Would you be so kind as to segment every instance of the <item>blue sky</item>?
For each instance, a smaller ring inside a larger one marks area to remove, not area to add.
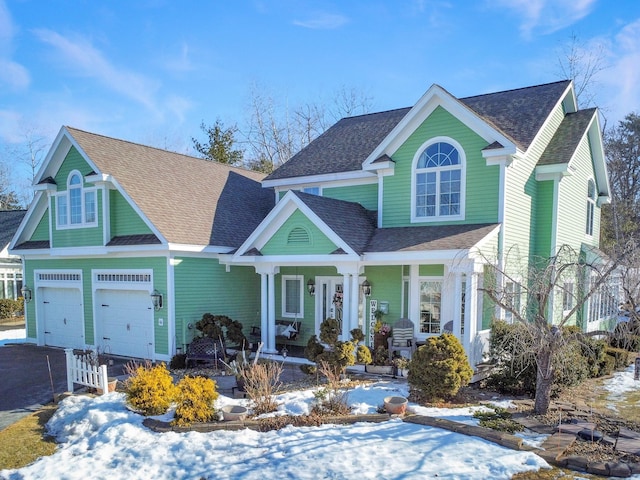
[[[173,150],[188,151],[202,121],[210,125],[219,117],[225,125],[242,124],[248,117],[251,84],[257,83],[265,91],[292,106],[330,98],[340,87],[357,88],[373,99],[373,111],[412,106],[431,85],[436,82],[458,97],[545,83],[561,79],[558,63],[559,50],[576,34],[586,49],[598,44],[603,50],[608,68],[598,75],[597,104],[604,109],[609,126],[640,106],[640,3],[636,0],[434,0],[363,0],[327,2],[300,0],[175,1],[165,0],[115,1],[0,0],[0,147],[24,142],[24,132],[34,128],[52,140],[62,124],[98,133],[159,146],[164,140]]]

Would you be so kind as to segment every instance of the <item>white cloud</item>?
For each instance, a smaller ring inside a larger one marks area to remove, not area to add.
[[[336,29],[348,23],[348,18],[342,15],[337,14],[323,13],[321,12],[306,20],[293,20],[293,25],[311,29]]]
[[[186,98],[177,95],[173,95],[168,97],[165,103],[167,108],[170,112],[174,114],[177,119],[178,123],[182,123],[185,121],[186,113],[193,108],[193,102],[192,102]]]
[[[488,0],[487,4],[492,8],[509,9],[521,17],[520,28],[523,37],[530,38],[536,32],[543,34],[549,34],[567,27],[582,19],[591,12],[597,0]]]
[[[8,144],[17,144],[23,141],[23,132],[21,132],[19,126],[21,122],[22,116],[20,113],[9,110],[0,110],[0,140]]]
[[[33,31],[39,39],[55,48],[68,68],[76,70],[79,75],[95,79],[104,86],[129,98],[143,105],[151,110],[156,110],[156,104],[153,94],[158,88],[157,83],[139,74],[117,67],[109,62],[100,51],[95,48],[87,40],[79,39],[74,41],[46,28]]]

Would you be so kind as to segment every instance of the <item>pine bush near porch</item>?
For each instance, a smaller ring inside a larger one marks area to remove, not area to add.
[[[413,355],[409,364],[408,382],[411,387],[411,394],[417,401],[429,403],[451,399],[457,394],[460,388],[467,385],[472,378],[473,370],[469,364],[465,351],[458,339],[452,334],[446,333],[437,337],[432,337],[428,339],[425,345],[419,347]]]

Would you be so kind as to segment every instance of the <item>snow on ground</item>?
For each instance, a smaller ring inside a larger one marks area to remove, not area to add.
[[[640,381],[634,380],[635,368],[634,364],[632,364],[623,371],[614,373],[612,377],[604,382],[605,389],[609,392],[607,396],[607,407],[613,410],[616,410],[616,402],[622,401],[628,393],[637,391],[640,387]]]
[[[22,329],[12,329],[0,331],[0,346],[5,345],[9,343],[24,343],[26,336],[26,331],[23,327]]]

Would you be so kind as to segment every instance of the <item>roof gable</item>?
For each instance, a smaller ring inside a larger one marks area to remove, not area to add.
[[[7,248],[20,225],[27,212],[24,210],[0,210],[0,253],[4,252]]]
[[[87,132],[69,127],[63,127],[56,144],[66,152],[74,145],[94,171],[94,175],[112,183],[115,187],[149,225],[154,234],[170,244],[208,245],[214,241],[216,246],[237,247],[252,228],[257,225],[274,202],[273,193],[262,188],[259,182],[265,175],[234,167]],[[55,167],[61,164],[60,155],[54,151],[47,155],[52,164],[43,167],[36,182],[55,174]],[[243,219],[242,225],[234,233],[229,231],[230,217],[238,215]],[[218,211],[219,201],[224,205],[224,212]]]

